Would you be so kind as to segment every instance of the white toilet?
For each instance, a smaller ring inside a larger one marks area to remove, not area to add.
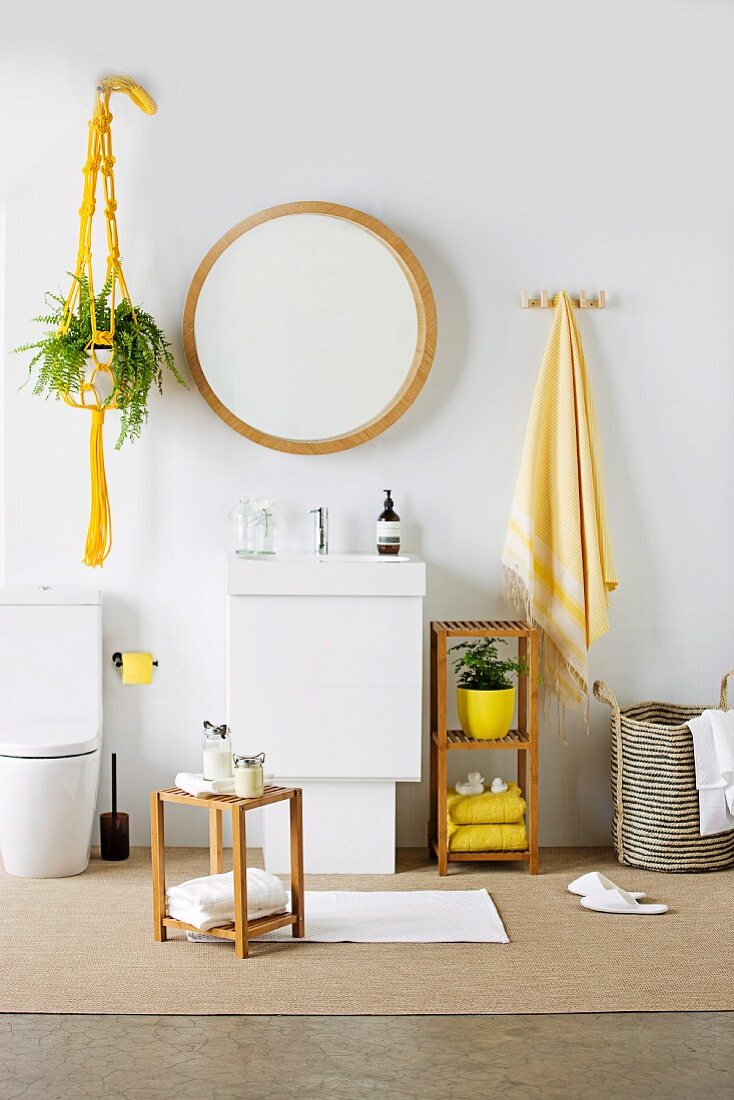
[[[102,731],[101,654],[101,605],[98,591],[43,587],[0,590],[0,856],[6,872],[18,877],[49,878],[77,875],[87,868],[98,785]]]

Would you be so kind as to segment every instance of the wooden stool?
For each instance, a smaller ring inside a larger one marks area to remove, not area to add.
[[[220,795],[204,798],[195,797],[176,787],[150,792],[154,938],[157,943],[167,940],[167,928],[201,932],[193,926],[166,915],[164,804],[168,802],[209,810],[210,874],[222,873],[222,815],[228,811],[232,814],[234,899],[235,916],[234,927],[215,927],[207,930],[205,934],[234,941],[236,958],[243,959],[249,956],[249,940],[281,927],[291,926],[294,938],[301,938],[305,935],[303,882],[302,793],[300,788],[266,786],[262,797],[246,799],[233,795]],[[281,801],[290,801],[291,907],[291,912],[247,920],[246,836],[245,813]]]

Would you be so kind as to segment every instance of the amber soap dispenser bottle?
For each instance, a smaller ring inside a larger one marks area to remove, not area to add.
[[[378,517],[376,526],[377,532],[377,549],[379,555],[397,555],[400,550],[400,517],[394,510],[390,489],[385,489],[384,509]]]

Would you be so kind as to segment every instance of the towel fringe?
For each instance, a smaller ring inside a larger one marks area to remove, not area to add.
[[[590,732],[589,717],[590,711],[589,688],[566,658],[560,653],[543,626],[532,613],[532,601],[526,582],[514,568],[503,565],[505,598],[519,611],[523,613],[528,622],[539,631],[540,645],[540,696],[543,714],[549,726],[557,732],[562,744],[568,745],[567,728],[568,712],[582,704],[582,727],[588,736]],[[579,704],[573,704],[565,700],[559,669],[563,671],[577,686],[581,699]]]

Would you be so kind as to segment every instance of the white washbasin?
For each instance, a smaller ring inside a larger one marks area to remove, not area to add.
[[[377,553],[368,554],[350,553],[340,553],[332,555],[331,554],[321,557],[317,556],[318,563],[326,563],[331,560],[335,562],[369,562],[392,563],[407,562],[411,560],[409,556],[405,555],[381,555]]]
[[[379,595],[390,596],[425,595],[425,564],[415,554],[383,556],[376,553],[335,553],[320,557],[313,553],[282,552],[271,555],[229,556],[227,570],[227,590],[230,595]],[[400,568],[388,568],[399,563]]]
[[[284,562],[293,562],[319,564],[364,563],[394,563],[409,562],[413,559],[408,555],[381,555],[377,553],[330,553],[323,556],[300,552],[284,552],[272,554],[248,554],[238,555],[241,560],[271,562],[275,563]]]

